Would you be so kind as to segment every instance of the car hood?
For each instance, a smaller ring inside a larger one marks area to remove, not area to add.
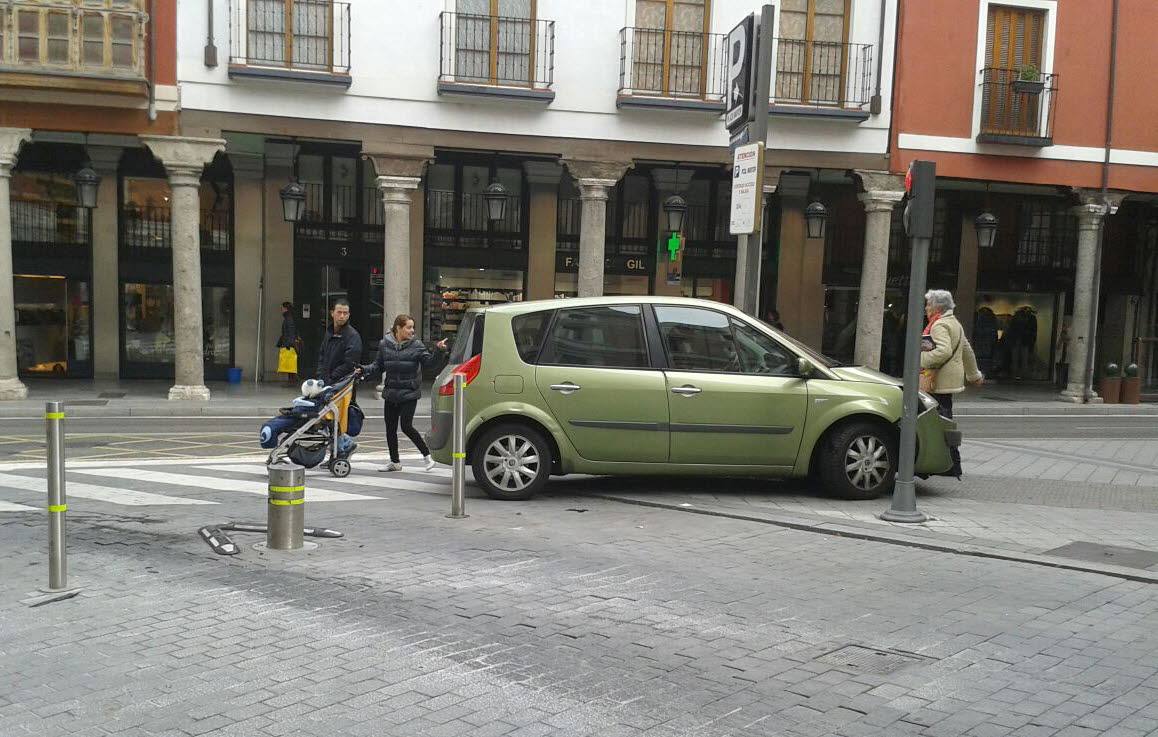
[[[835,367],[830,370],[843,380],[883,384],[901,387],[903,384],[902,380],[875,370],[864,367],[858,367],[845,366],[841,367]]]

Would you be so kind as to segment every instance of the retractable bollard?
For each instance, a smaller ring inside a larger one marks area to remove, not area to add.
[[[268,478],[267,533],[266,548],[273,550],[299,550],[303,548],[305,497],[304,468],[295,464],[283,461],[268,467]]]
[[[452,422],[452,470],[451,511],[448,517],[454,519],[461,519],[467,517],[465,513],[465,399],[464,395],[465,383],[465,377],[459,373],[455,373],[453,377],[453,396],[454,404]]]
[[[45,413],[47,452],[47,508],[49,516],[49,584],[47,592],[59,592],[67,589],[67,557],[65,519],[67,508],[65,489],[65,459],[63,422],[65,415],[62,401],[46,402]]]

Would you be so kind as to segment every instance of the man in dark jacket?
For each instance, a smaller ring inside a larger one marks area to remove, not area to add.
[[[331,313],[332,322],[326,331],[319,349],[316,377],[326,385],[330,385],[349,375],[359,366],[362,355],[362,342],[359,332],[349,325],[350,311],[349,303],[346,299],[340,298],[335,301]],[[339,404],[339,432],[344,436],[347,430],[348,408],[354,397],[354,392],[350,392]],[[349,449],[343,454],[348,456],[356,448],[356,444],[349,443]],[[345,445],[348,437],[340,445]]]

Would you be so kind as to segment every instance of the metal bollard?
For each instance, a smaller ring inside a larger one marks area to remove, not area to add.
[[[454,405],[452,421],[452,468],[451,511],[448,517],[454,519],[461,519],[467,517],[465,513],[465,402],[464,393],[465,385],[464,381],[465,377],[461,374],[455,373],[453,377]]]
[[[301,550],[303,546],[305,499],[304,468],[288,461],[283,461],[268,467],[268,479],[267,530],[266,548],[273,550]]]
[[[57,592],[67,589],[67,560],[65,518],[67,507],[65,488],[65,459],[63,422],[65,415],[62,401],[46,401],[45,414],[47,453],[47,508],[49,515],[49,582],[48,591]]]

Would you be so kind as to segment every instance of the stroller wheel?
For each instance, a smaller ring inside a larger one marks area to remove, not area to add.
[[[329,465],[329,469],[332,475],[339,478],[346,478],[351,472],[351,465],[349,461],[345,459],[336,459]]]

